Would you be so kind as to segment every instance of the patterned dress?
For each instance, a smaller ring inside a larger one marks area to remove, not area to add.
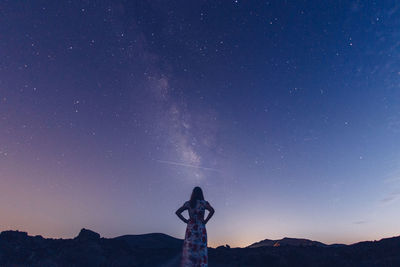
[[[189,201],[185,202],[184,207],[188,209],[190,218],[187,225],[183,247],[181,267],[208,267],[207,242],[207,234],[205,226],[203,222],[205,210],[205,207],[209,205],[207,201],[202,200],[198,200],[195,208],[191,208]]]

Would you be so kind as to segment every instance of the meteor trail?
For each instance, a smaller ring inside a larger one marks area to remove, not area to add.
[[[188,167],[201,169],[211,171],[219,172],[219,170],[211,168],[198,166],[184,163],[171,161],[163,160],[155,160],[158,162],[164,164],[166,164],[180,166]]]

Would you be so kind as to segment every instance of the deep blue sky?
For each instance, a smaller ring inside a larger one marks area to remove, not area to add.
[[[88,227],[107,237],[125,234],[160,232],[183,238],[184,227],[173,212],[189,198],[193,186],[201,185],[205,196],[216,209],[215,218],[208,224],[209,244],[213,246],[229,243],[234,246],[243,246],[266,238],[303,237],[329,243],[340,242],[347,243],[399,234],[400,156],[400,5],[393,1],[155,1],[1,1],[0,9],[0,230],[17,229],[53,237],[72,237],[83,227]]]

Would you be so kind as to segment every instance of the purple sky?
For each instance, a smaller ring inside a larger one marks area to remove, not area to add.
[[[0,7],[0,230],[17,229],[49,237],[75,237],[84,226],[106,237],[157,232],[183,238],[185,226],[174,213],[189,197],[193,187],[199,185],[217,213],[207,226],[210,245],[244,246],[263,239],[278,239],[286,236],[312,239],[327,243],[349,243],[399,235],[400,162],[400,6],[394,1],[367,2],[354,1],[151,1],[2,1]]]

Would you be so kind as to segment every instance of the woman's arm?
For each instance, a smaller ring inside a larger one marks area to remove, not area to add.
[[[210,220],[213,215],[215,211],[213,207],[207,202],[206,203],[205,209],[209,211],[209,212],[206,219],[204,220],[204,224],[205,224]]]
[[[184,205],[181,207],[175,212],[178,217],[185,223],[186,223],[187,225],[188,221],[184,216],[183,218],[182,212],[186,210],[188,208],[184,206],[186,205]]]

